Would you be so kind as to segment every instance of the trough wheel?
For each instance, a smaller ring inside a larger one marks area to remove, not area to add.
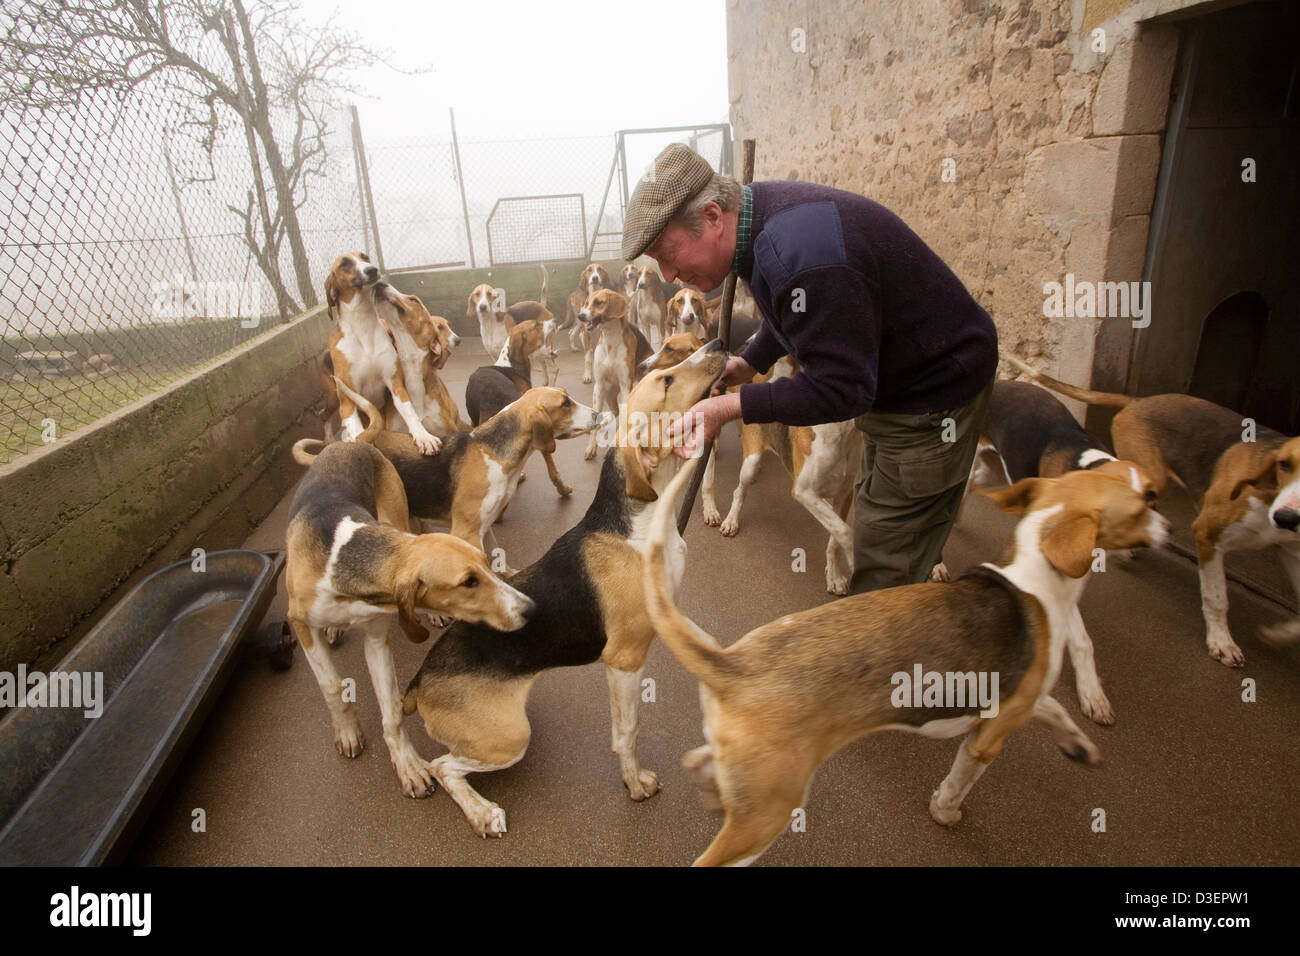
[[[297,642],[291,631],[289,623],[286,621],[274,622],[267,626],[265,633],[265,643],[268,660],[273,670],[278,671],[286,671],[292,667],[294,653],[294,648]]]

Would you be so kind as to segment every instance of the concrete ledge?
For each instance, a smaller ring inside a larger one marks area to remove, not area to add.
[[[322,402],[318,371],[332,322],[320,307],[248,344],[222,360],[120,410],[64,439],[0,468],[0,671],[60,654],[138,579],[198,548],[236,547],[292,486],[302,472],[287,453],[298,437],[320,437],[322,427],[314,411]]]

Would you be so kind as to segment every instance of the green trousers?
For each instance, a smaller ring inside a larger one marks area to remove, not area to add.
[[[927,581],[933,566],[941,560],[943,549],[958,513],[987,413],[993,386],[993,380],[966,406],[923,414],[866,413],[854,420],[864,435],[863,460],[855,488],[854,511],[854,572],[849,593],[859,593]]]

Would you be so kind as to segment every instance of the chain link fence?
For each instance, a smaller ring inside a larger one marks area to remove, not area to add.
[[[356,109],[331,112],[318,176],[310,177],[298,219],[310,275],[299,276],[286,241],[279,241],[278,291],[255,253],[260,237],[255,171],[241,126],[196,130],[192,104],[167,86],[143,84],[127,100],[89,90],[70,106],[39,109],[10,96],[0,106],[0,364],[0,464],[56,439],[205,365],[315,303],[330,263],[342,250],[363,249],[376,256],[386,273],[509,263],[617,258],[625,193],[654,152],[673,139],[691,142],[718,168],[729,162],[729,130],[711,126],[694,139],[667,130],[629,136],[639,147],[629,151],[622,135],[457,141],[454,135],[416,139],[363,135]],[[292,127],[276,133],[286,144],[296,141]]]
[[[65,109],[38,108],[8,96],[0,106],[0,320],[0,464],[9,461],[160,388],[285,321],[313,302],[301,288],[316,289],[337,251],[362,245],[359,189],[345,114],[330,121],[321,176],[309,178],[306,203],[298,209],[302,238],[315,275],[298,277],[286,242],[280,242],[279,271],[288,300],[280,300],[251,249],[245,217],[255,209],[250,153],[242,131],[214,130],[208,143],[195,131],[193,114],[181,99],[160,84],[144,84],[126,101],[106,92],[87,91]]]

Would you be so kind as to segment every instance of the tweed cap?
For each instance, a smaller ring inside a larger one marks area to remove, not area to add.
[[[647,174],[635,186],[627,207],[622,242],[623,260],[632,261],[642,254],[657,238],[672,218],[691,199],[707,186],[714,174],[714,170],[707,161],[684,144],[674,143],[665,148],[654,160],[653,175]]]

